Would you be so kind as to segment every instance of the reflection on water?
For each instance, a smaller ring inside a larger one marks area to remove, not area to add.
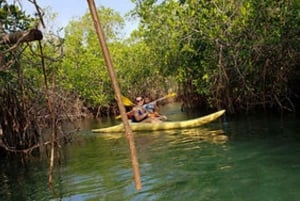
[[[184,139],[178,138],[178,134],[186,136],[190,139],[200,141],[206,141],[212,143],[218,143],[220,144],[225,143],[228,141],[228,137],[223,130],[213,130],[197,128],[193,128],[191,129],[171,130],[162,131],[146,132],[144,132],[153,135],[158,135],[162,133],[173,139],[174,144],[178,140],[182,141]],[[124,133],[101,133],[103,134],[98,134],[98,137],[108,139],[118,139],[123,137]],[[141,133],[132,133],[137,136]]]
[[[300,173],[299,119],[291,119],[265,118],[257,116],[252,119],[229,119],[225,125],[223,121],[217,121],[201,128],[150,132],[138,132],[134,133],[141,175],[142,185],[141,191],[136,191],[133,176],[127,139],[121,134],[96,134],[89,132],[87,121],[84,131],[69,145],[62,150],[62,164],[55,172],[55,196],[50,192],[47,185],[48,161],[34,161],[24,167],[20,164],[0,162],[0,197],[2,201],[15,200],[47,200],[79,201],[83,200],[134,201],[168,201],[172,200],[185,201],[230,201],[234,200],[247,201],[275,200],[280,201],[295,201],[299,199]]]

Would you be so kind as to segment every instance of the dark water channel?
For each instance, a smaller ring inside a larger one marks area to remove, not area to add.
[[[48,161],[34,159],[25,165],[18,162],[1,160],[0,171],[0,201],[46,201],[50,200],[77,201],[85,200],[130,201],[299,201],[300,194],[300,118],[292,115],[283,117],[272,115],[257,114],[247,117],[243,116],[231,118],[226,115],[217,121],[200,128],[195,129],[154,132],[135,132],[135,137],[142,183],[142,190],[136,192],[133,177],[127,140],[122,134],[108,135],[91,134],[90,129],[99,127],[99,122],[90,121],[80,123],[83,131],[74,138],[73,142],[62,150],[62,163],[55,173],[55,195],[50,191],[47,183]],[[182,120],[199,116],[199,112],[189,113],[182,113],[177,105],[162,108],[171,120]],[[114,123],[104,120],[103,124],[108,125]]]

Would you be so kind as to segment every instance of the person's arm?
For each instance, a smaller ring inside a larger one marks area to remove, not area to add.
[[[144,113],[140,115],[139,112],[139,110],[135,108],[134,107],[133,114],[134,116],[137,121],[140,121],[144,119],[148,116],[148,112],[144,112]]]

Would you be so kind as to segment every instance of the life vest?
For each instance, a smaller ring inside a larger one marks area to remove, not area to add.
[[[151,112],[155,112],[155,105],[151,103],[147,103],[149,104],[144,104],[143,107],[146,111]]]

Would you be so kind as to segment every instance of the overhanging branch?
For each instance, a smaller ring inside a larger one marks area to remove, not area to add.
[[[6,34],[0,36],[0,45],[7,44],[12,44],[28,42],[39,40],[42,40],[43,36],[41,31],[36,29],[32,29],[28,31],[22,31]]]

